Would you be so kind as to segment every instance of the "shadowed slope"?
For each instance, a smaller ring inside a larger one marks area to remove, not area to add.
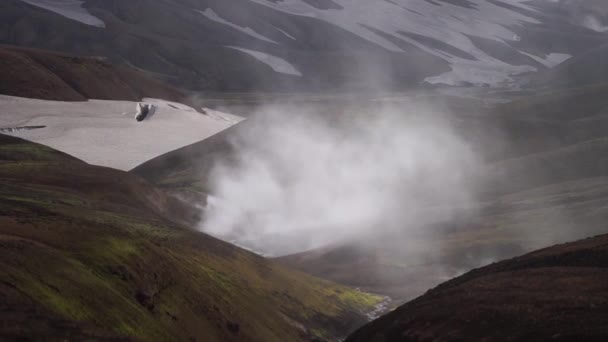
[[[608,337],[608,317],[605,312],[608,305],[608,235],[552,247],[475,270],[445,283],[429,291],[424,295],[404,305],[393,312],[363,327],[348,338],[347,342],[370,341],[385,342],[408,341],[462,341],[481,340],[504,341],[510,340],[603,341]]]
[[[230,142],[231,136],[236,136],[239,130],[247,129],[248,121],[243,121],[213,136],[201,141],[170,152],[143,163],[130,171],[142,177],[163,188],[183,194],[191,194],[198,197],[208,192],[208,182],[210,173],[216,159],[228,160],[233,154],[233,147]]]

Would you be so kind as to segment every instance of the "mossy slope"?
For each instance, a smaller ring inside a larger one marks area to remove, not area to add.
[[[43,146],[0,135],[0,299],[0,337],[9,339],[26,338],[49,340],[66,338],[78,340],[92,338],[98,340],[130,339],[152,341],[172,340],[212,341],[305,341],[313,338],[338,339],[365,322],[364,314],[379,298],[287,269],[275,263],[206,235],[188,229],[176,222],[187,222],[189,217],[168,221],[166,213],[179,205],[134,175],[110,169],[92,166]]]

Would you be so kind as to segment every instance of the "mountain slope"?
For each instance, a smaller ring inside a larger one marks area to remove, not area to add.
[[[37,144],[2,135],[0,139],[0,287],[0,339],[64,340],[73,339],[118,340],[122,339],[212,341],[304,341],[314,337],[332,339],[342,336],[364,322],[364,313],[377,302],[378,298],[286,269],[275,263],[205,235],[190,230],[181,225],[196,221],[196,211],[169,197],[134,175],[106,168],[90,166],[69,156]]]
[[[322,90],[401,89],[422,83],[458,85],[483,84],[495,86],[512,82],[514,75],[543,70],[606,42],[606,35],[573,18],[571,3],[539,0],[534,1],[476,0],[459,1],[395,0],[370,3],[339,0],[316,1],[300,0],[273,1],[269,0],[165,0],[109,1],[89,0],[78,2],[27,0],[6,0],[0,6],[0,43],[59,50],[82,55],[104,56],[115,62],[135,66],[182,87],[199,90],[228,91],[269,90],[288,91],[309,89]]]
[[[185,94],[174,88],[163,84],[139,71],[123,66],[114,66],[99,58],[87,57],[80,57],[56,52],[7,46],[0,46],[0,70],[2,81],[0,85],[0,94],[40,99],[66,101],[85,101],[89,99],[123,100],[138,101],[145,97],[159,98],[175,101],[181,101],[185,100]]]
[[[516,340],[603,341],[608,337],[608,317],[605,313],[608,305],[608,236],[604,235],[572,243],[552,247],[478,269],[442,284],[416,299],[360,329],[348,338],[346,342],[367,341],[387,342],[406,341],[440,341],[473,340],[510,341]]]
[[[608,44],[604,44],[577,56],[567,61],[552,69],[540,73],[531,77],[529,86],[534,87],[577,87],[590,85],[600,83],[604,83],[608,77]]]
[[[190,193],[207,194],[209,189],[207,181],[215,160],[229,158],[233,152],[233,148],[230,142],[230,137],[237,134],[241,130],[246,130],[249,125],[247,121],[243,121],[221,132],[201,141],[167,153],[150,160],[136,167],[130,171],[160,187],[174,191],[179,191],[184,194]]]
[[[452,114],[459,125],[461,134],[467,137],[487,160],[487,168],[478,179],[485,179],[479,209],[448,222],[441,222],[431,227],[415,227],[421,236],[407,236],[408,248],[402,246],[403,237],[389,232],[344,243],[280,258],[280,262],[313,275],[377,293],[388,294],[397,301],[414,298],[428,288],[469,269],[555,243],[563,242],[605,232],[604,222],[608,217],[604,207],[608,200],[605,177],[608,164],[605,156],[607,123],[605,110],[608,106],[607,86],[598,85],[550,92],[540,92],[532,96],[523,96],[509,103],[482,110],[482,114],[470,115],[475,110],[457,110]],[[170,153],[140,165],[134,172],[165,188],[188,194],[208,193],[207,177],[216,159],[229,160],[232,152],[231,137],[248,128],[252,122],[244,122],[210,139]],[[354,105],[343,112],[374,110],[372,106]],[[339,113],[339,109],[332,108],[329,113]],[[443,103],[438,96],[435,102]]]

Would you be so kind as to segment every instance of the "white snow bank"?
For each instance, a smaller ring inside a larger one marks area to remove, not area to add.
[[[204,11],[196,10],[203,15],[208,19],[213,21],[219,23],[226,25],[246,34],[252,37],[272,43],[277,44],[277,42],[256,32],[250,27],[242,27],[238,25],[232,23],[226,20],[221,17],[215,12],[210,8],[209,8]]]
[[[82,6],[85,1],[75,0],[20,0],[31,5],[39,7],[58,14],[70,19],[89,25],[99,27],[105,28],[105,23],[100,19],[94,16],[87,11],[87,9]]]
[[[141,100],[143,102],[154,105],[154,106],[164,108],[184,111],[189,112],[197,112],[196,109],[181,103],[151,98],[145,98]]]
[[[0,127],[39,126],[46,126],[45,128],[16,132],[12,135],[40,143],[70,154],[89,163],[128,171],[146,161],[165,153],[202,140],[231,126],[243,118],[230,114],[231,121],[222,118],[202,114],[185,105],[161,100],[147,99],[143,102],[153,104],[157,110],[140,123],[134,119],[136,103],[127,101],[114,101],[92,100],[85,102],[72,102],[50,101],[13,97],[0,95]]]
[[[556,66],[564,62],[572,57],[572,55],[560,53],[552,53],[542,57],[537,56],[526,52],[521,51],[519,52],[533,59],[547,67],[551,68]]]
[[[301,72],[296,69],[293,65],[283,59],[263,52],[232,46],[227,46],[227,48],[234,49],[240,51],[249,55],[272,68],[275,72],[287,74],[297,76],[302,76]]]
[[[204,114],[216,120],[225,121],[232,124],[235,124],[243,120],[243,118],[239,116],[223,112],[208,108],[201,108],[204,113]]]
[[[608,32],[608,26],[602,24],[600,20],[596,17],[592,15],[589,15],[584,18],[582,25],[587,28],[588,28],[597,32]]]
[[[284,35],[289,38],[293,40],[297,40],[296,38],[284,30],[275,26],[275,30],[276,29]]]
[[[178,109],[182,111],[191,112],[195,112],[201,115],[205,115],[217,121],[225,121],[232,124],[235,124],[243,120],[243,117],[208,108],[201,108],[201,113],[198,113],[196,109],[178,102],[173,102],[164,100],[149,98],[144,98],[142,101],[148,104],[152,104],[156,107],[163,107],[167,108]]]
[[[431,84],[439,84],[455,86],[459,86],[468,83],[478,86],[487,85],[499,85],[513,81],[510,76],[517,75],[528,72],[536,72],[537,68],[530,66],[512,66],[505,63],[500,63],[485,65],[481,65],[478,63],[462,61],[460,63],[456,63],[451,66],[452,70],[437,76],[429,77],[424,80]]]

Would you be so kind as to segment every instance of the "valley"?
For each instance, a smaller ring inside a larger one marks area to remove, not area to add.
[[[392,230],[375,230],[372,236],[356,237],[344,236],[340,242],[319,248],[277,258],[280,262],[314,275],[377,293],[388,294],[397,302],[413,298],[431,287],[474,268],[540,248],[603,233],[606,213],[600,209],[605,201],[602,151],[604,130],[598,124],[608,102],[601,96],[593,96],[591,92],[574,89],[563,92],[565,96],[548,97],[523,95],[518,98],[509,93],[509,104],[496,103],[490,109],[485,102],[467,98],[455,98],[438,95],[423,101],[439,103],[441,108],[450,108],[453,121],[460,123],[459,131],[477,146],[485,146],[479,153],[487,156],[486,171],[491,177],[484,176],[483,190],[471,207],[445,220],[409,225],[407,234]],[[134,172],[173,192],[181,193],[190,198],[197,198],[209,192],[212,185],[207,182],[217,159],[230,159],[231,153],[238,153],[230,142],[230,136],[238,136],[238,131],[248,129],[246,121],[220,135],[150,161],[136,168]],[[347,97],[338,100],[334,97],[333,101],[313,102],[312,107],[328,113],[342,113],[348,118],[355,116],[354,111],[370,111],[379,107],[378,101],[355,102]],[[584,97],[585,105],[577,106],[577,120],[553,116],[542,122],[530,121],[532,107],[536,115],[540,106],[552,113],[563,101],[584,102],[576,97]],[[385,104],[392,101],[398,105],[417,100],[402,96],[378,98]],[[259,251],[260,247],[231,235],[228,240]],[[282,105],[289,107],[290,103],[303,104],[290,97]],[[434,208],[427,208],[428,216],[437,216]],[[515,142],[505,147],[504,139]],[[586,117],[593,117],[584,128]],[[598,95],[604,93],[598,87]],[[247,98],[245,106],[251,105]]]
[[[608,336],[608,228],[608,6],[601,0],[5,0],[0,2],[0,341],[398,342],[427,341],[604,341]]]
[[[196,217],[197,212],[177,199],[170,197],[139,178],[124,172],[90,165],[52,149],[3,135],[0,142],[1,213],[0,237],[1,255],[1,334],[8,340],[30,339],[171,340],[232,341],[253,340],[276,341],[306,341],[314,337],[334,339],[345,335],[366,321],[366,313],[371,311],[381,298],[284,268],[276,263],[187,228]]]

